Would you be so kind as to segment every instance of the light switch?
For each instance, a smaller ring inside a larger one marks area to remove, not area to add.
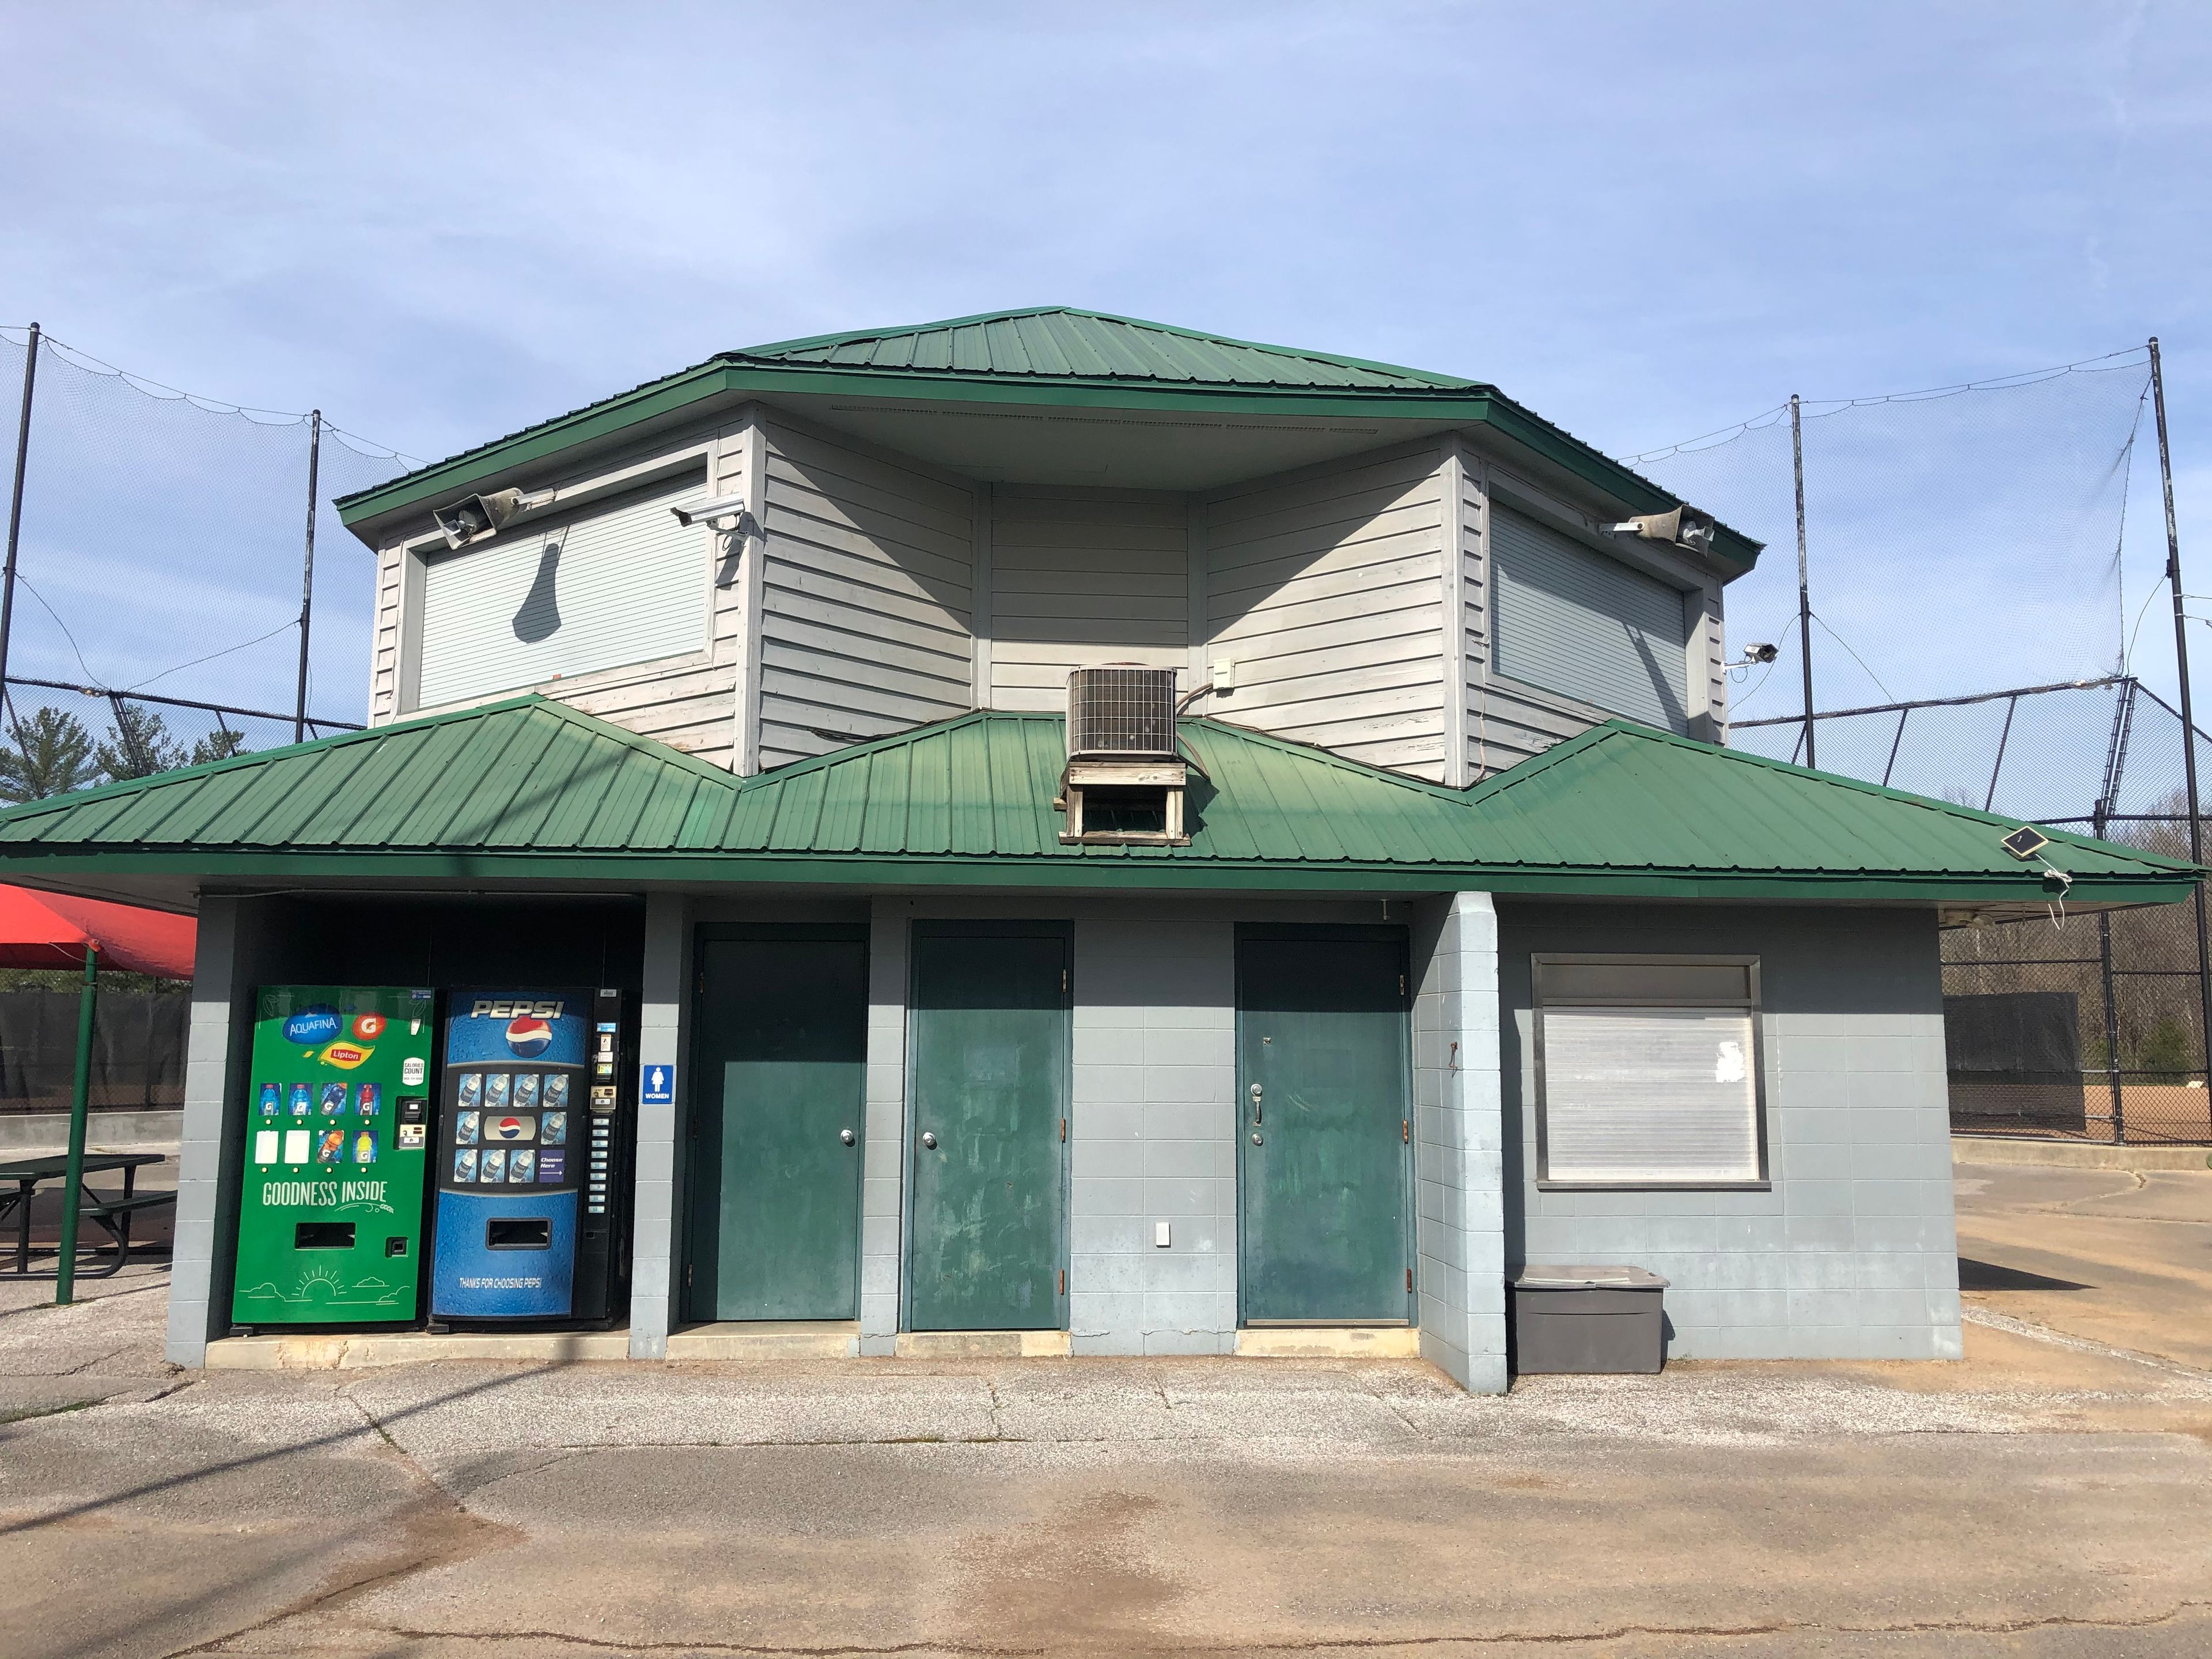
[[[1163,1220],[1156,1223],[1155,1231],[1155,1243],[1157,1248],[1170,1248],[1171,1244],[1171,1222]]]

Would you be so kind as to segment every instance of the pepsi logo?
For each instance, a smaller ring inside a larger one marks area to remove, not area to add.
[[[498,1120],[489,1126],[490,1137],[502,1140],[514,1140],[523,1138],[525,1126],[520,1120],[513,1116],[507,1116]]]
[[[547,1021],[532,1014],[513,1018],[506,1028],[505,1040],[511,1051],[518,1056],[526,1059],[533,1058],[544,1053],[550,1045],[553,1036],[552,1027]]]

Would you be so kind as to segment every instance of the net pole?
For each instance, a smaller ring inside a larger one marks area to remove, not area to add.
[[[2100,981],[2106,1042],[2106,1071],[2114,1143],[2124,1143],[2124,1108],[2120,1056],[2120,1039],[2110,910],[2098,912]],[[2117,799],[2130,709],[2132,688],[2129,684],[2116,702],[2104,785],[2095,805],[2093,817],[2093,836],[2104,839]]]
[[[0,574],[0,695],[4,695],[12,619],[12,604],[16,580],[20,528],[24,495],[36,369],[42,335],[40,325],[34,321],[29,327],[11,494],[3,574]]]
[[[302,599],[299,626],[300,638],[295,721],[295,743],[305,740],[308,687],[310,631],[321,424],[319,409],[310,412],[311,432],[304,543]]]
[[[1800,611],[1799,618],[1804,719],[1805,767],[1817,769],[1814,707],[1814,687],[1811,641],[1806,514],[1802,436],[1801,398],[1793,392],[1790,401],[1791,425]]]
[[[2156,337],[2150,337],[2148,348],[2168,549],[2167,574],[2172,592],[2189,822],[2190,857],[2193,863],[2203,864],[2200,801],[2185,627],[2186,623],[2160,345]],[[2198,959],[2200,1037],[2205,1056],[2208,1081],[2212,1081],[2212,934],[2208,934],[2204,884],[2200,878],[2194,896]]]

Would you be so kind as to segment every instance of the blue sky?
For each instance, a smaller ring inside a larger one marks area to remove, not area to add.
[[[1066,303],[1483,377],[1601,447],[1628,455],[1723,427],[1782,401],[1929,387],[2087,358],[2163,336],[2189,558],[2212,593],[2212,340],[2206,331],[2212,9],[2179,4],[937,6],[16,5],[0,12],[10,234],[0,241],[0,323],[39,319],[60,338],[170,386],[278,410],[319,405],[348,429],[424,458],[447,453],[740,343],[1024,304]],[[2074,611],[2027,603],[2004,519],[1953,468],[1900,483],[1875,455],[1821,482],[1834,498],[1927,500],[1948,528],[1908,557],[1840,532],[1815,551],[1816,602],[1900,695],[2074,673],[2085,629]],[[279,625],[296,599],[292,507],[163,534],[148,501],[64,526],[33,514],[23,567],[76,631],[92,669],[125,681]],[[366,555],[326,537],[316,701],[357,709],[365,672]],[[291,644],[282,638],[161,684],[283,699]],[[2148,431],[2136,465],[2126,586],[2130,616],[2161,563]],[[1788,614],[1792,549],[1780,545],[1731,601],[1739,642]],[[30,672],[75,672],[65,641],[31,606],[19,658]],[[218,460],[179,485],[204,501],[283,489]],[[2034,419],[2019,441],[1984,442],[1969,471],[2047,469]],[[1824,704],[1878,700],[1869,679],[1834,649],[1822,656]],[[2170,683],[2170,631],[2154,606],[2136,665]],[[2081,454],[2106,441],[2099,403]]]

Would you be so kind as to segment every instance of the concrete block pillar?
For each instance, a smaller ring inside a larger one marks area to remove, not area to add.
[[[900,1327],[902,1276],[902,1203],[905,1163],[908,963],[911,903],[906,900],[878,897],[872,907],[866,1050],[860,1351],[864,1356],[892,1354]]]
[[[1498,927],[1492,901],[1486,893],[1460,893],[1421,909],[1414,932],[1414,958],[1419,981],[1415,1008],[1419,1305],[1422,1353],[1472,1392],[1504,1393],[1507,1387],[1504,1266],[1504,1121],[1500,1065]]]
[[[665,1358],[668,1336],[680,1304],[677,1279],[682,1260],[683,1133],[695,1080],[687,1076],[691,945],[689,903],[681,894],[652,893],[647,898],[638,1063],[672,1066],[675,1074],[672,1104],[639,1105],[634,1158],[633,1258],[631,1268],[629,1356],[633,1358]]]
[[[206,897],[200,903],[188,1032],[172,1274],[165,1352],[170,1363],[196,1369],[203,1364],[210,1336],[228,1326],[229,1272],[216,1273],[218,1250],[227,1261],[234,1250],[234,1198],[226,1206],[222,1189],[234,1161],[226,1158],[227,1107],[234,1050],[233,998],[252,995],[240,972],[240,903],[234,898]]]

